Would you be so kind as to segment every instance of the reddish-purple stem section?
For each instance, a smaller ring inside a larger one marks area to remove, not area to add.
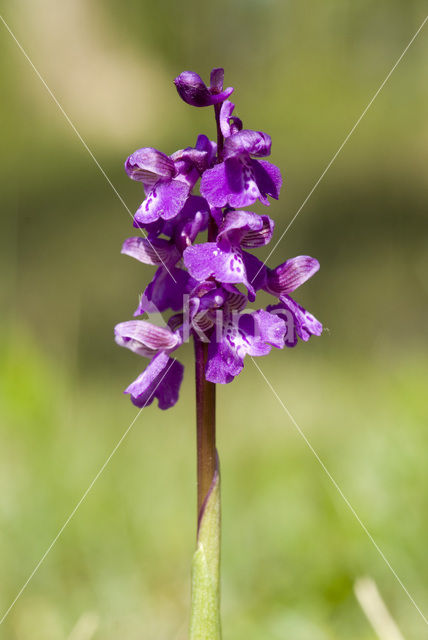
[[[198,528],[204,504],[213,482],[215,474],[218,468],[216,446],[216,384],[205,380],[205,370],[208,352],[208,343],[202,342],[196,335],[194,339],[195,353],[196,403],[197,425],[197,475],[198,497]],[[217,131],[217,162],[221,162],[224,140],[220,125],[220,114],[221,104],[216,104],[214,108]],[[218,230],[215,220],[211,217],[208,229],[208,241],[213,243],[216,239]]]
[[[197,474],[198,496],[198,517],[213,480],[216,468],[215,415],[216,411],[216,388],[215,384],[205,379],[205,369],[207,357],[208,343],[204,343],[195,336],[194,344],[195,348],[196,400],[197,428]]]
[[[205,379],[205,370],[208,354],[208,343],[200,341],[195,335],[195,367],[196,389],[196,437],[197,459],[198,489],[198,529],[205,501],[212,486],[216,471],[218,473],[217,453],[215,441],[215,397],[216,393],[215,384]],[[217,162],[221,162],[223,151],[224,140],[220,125],[220,115],[221,103],[214,105],[215,120],[217,127]],[[218,230],[215,220],[211,218],[208,227],[208,242],[215,242]]]

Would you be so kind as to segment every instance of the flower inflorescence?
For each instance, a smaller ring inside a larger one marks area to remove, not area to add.
[[[173,312],[165,326],[160,327],[142,319],[120,323],[115,328],[115,339],[118,344],[150,359],[149,365],[125,391],[137,407],[147,406],[156,396],[160,409],[166,409],[177,403],[184,367],[169,355],[190,337],[209,343],[205,378],[214,383],[229,383],[243,370],[245,354],[253,356],[267,355],[273,347],[295,346],[299,338],[305,341],[312,335],[321,335],[322,325],[316,318],[291,298],[290,294],[320,269],[318,261],[308,256],[296,256],[271,269],[249,251],[268,244],[273,236],[274,223],[271,217],[242,209],[259,201],[268,207],[270,197],[278,199],[282,182],[279,168],[262,158],[271,155],[271,137],[265,133],[244,129],[241,119],[233,115],[234,105],[229,99],[234,88],[223,89],[224,69],[213,69],[209,88],[196,73],[185,71],[174,80],[179,96],[192,107],[214,106],[217,124],[217,144],[204,135],[198,135],[195,146],[180,150],[169,156],[153,148],[141,148],[126,158],[125,169],[130,178],[143,184],[146,197],[134,216],[134,227],[146,230],[146,237],[131,237],[124,242],[122,252],[144,263],[157,266],[155,276],[143,293],[133,317],[160,312]],[[247,304],[256,300],[257,292],[263,290],[274,296],[275,302],[264,309],[248,310]],[[208,232],[207,241],[200,242],[200,233]],[[193,191],[200,179],[200,196]]]

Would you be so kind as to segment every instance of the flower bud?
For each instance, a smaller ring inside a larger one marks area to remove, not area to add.
[[[231,87],[223,91],[219,91],[218,84],[212,88],[207,87],[199,75],[191,71],[184,71],[173,81],[181,98],[188,104],[192,106],[201,107],[213,105],[225,101],[233,91]]]

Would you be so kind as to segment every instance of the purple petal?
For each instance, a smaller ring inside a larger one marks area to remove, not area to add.
[[[211,341],[208,347],[208,356],[205,374],[206,380],[214,383],[225,384],[232,382],[234,378],[242,371],[244,365],[242,357],[239,357],[233,345],[225,339],[219,342]]]
[[[190,195],[179,215],[168,225],[172,228],[165,228],[163,232],[172,237],[179,251],[181,252],[194,241],[198,234],[206,229],[208,225],[210,210],[208,204],[205,199],[199,196]]]
[[[284,345],[285,324],[283,320],[277,316],[262,309],[254,313],[253,316],[255,316],[257,321],[260,340],[273,346],[282,349]]]
[[[239,247],[233,247],[229,250],[222,250],[216,243],[209,242],[191,246],[186,249],[183,254],[184,262],[191,276],[200,281],[213,277],[220,282],[225,283],[243,283],[248,289],[252,299],[254,299],[255,295],[254,289],[248,281],[244,263],[241,251]]]
[[[232,113],[234,109],[235,105],[227,99],[222,105],[219,118],[220,124],[220,128],[225,139],[236,133],[242,130],[243,126],[242,121],[237,117],[232,117]]]
[[[291,347],[297,345],[297,335],[304,341],[308,341],[311,335],[319,336],[322,332],[322,324],[311,314],[288,295],[283,295],[280,299],[280,304],[268,306],[267,310],[278,315],[284,319],[286,327],[286,331],[284,339],[286,346]]]
[[[162,234],[170,237],[180,251],[181,251],[188,245],[187,236],[191,237],[191,243],[198,233],[206,229],[208,223],[210,210],[207,201],[200,196],[189,195],[183,207],[177,216],[169,220],[160,219],[154,223],[147,225],[137,225],[144,226],[148,231],[150,241]]]
[[[274,227],[274,223],[272,219],[265,215],[261,216],[253,212],[241,211],[231,211],[226,214],[218,233],[217,240],[221,245],[223,239],[231,244],[239,244],[242,246],[252,248],[265,245],[269,242],[272,236]]]
[[[267,280],[268,268],[254,255],[244,251],[242,252],[248,280],[251,284],[255,291],[267,288]]]
[[[224,68],[213,68],[210,74],[210,89],[214,92],[219,93],[223,90],[224,74]]]
[[[199,233],[207,228],[208,220],[208,216],[203,212],[197,211],[193,219],[188,220],[182,227],[179,232],[179,237],[175,240],[183,252],[184,248],[191,245]]]
[[[137,150],[129,156],[125,162],[125,171],[131,179],[143,182],[145,189],[150,189],[159,179],[164,180],[170,180],[175,174],[175,169],[173,161],[165,154],[153,148],[148,147]]]
[[[207,136],[203,135],[199,135],[197,139],[195,147],[188,147],[174,153],[171,158],[174,162],[177,177],[179,176],[188,183],[190,188],[192,188],[204,171],[213,166],[216,157],[217,147],[216,143],[209,140]]]
[[[182,325],[184,320],[184,316],[183,313],[177,313],[170,317],[167,323],[169,327],[172,331],[176,331]]]
[[[226,293],[225,303],[226,303],[228,309],[232,311],[236,311],[240,312],[245,308],[248,302],[247,296],[243,294],[234,286],[226,283],[223,287]]]
[[[272,237],[274,229],[274,221],[267,215],[261,216],[262,220],[262,228],[259,230],[249,230],[241,239],[241,246],[248,248],[254,248],[258,247],[263,246],[269,243]]]
[[[229,122],[230,118],[235,106],[230,100],[226,100],[222,105],[220,112],[220,125],[221,131],[224,137],[225,138],[230,137],[231,133]]]
[[[195,168],[198,173],[195,180],[196,181],[203,172],[210,167],[215,156],[216,150],[216,144],[211,142],[206,136],[198,136],[197,142],[195,147],[188,147],[174,153],[171,158],[174,162],[177,173],[182,175],[188,179],[192,169]]]
[[[234,208],[240,208],[252,205],[259,198],[261,198],[261,194],[257,185],[253,169],[249,161],[238,158],[232,157],[208,170],[203,174],[200,187],[201,193],[212,207],[223,207],[229,205]]]
[[[309,312],[290,297],[290,296],[286,295],[281,297],[281,300],[286,307],[288,307],[294,315],[296,320],[296,329],[297,333],[302,340],[308,341],[311,335],[320,336],[322,333],[323,328],[321,323]]]
[[[250,160],[258,188],[263,196],[269,195],[275,199],[278,199],[282,183],[282,179],[280,171],[277,167],[268,161],[260,160]]]
[[[115,326],[115,339],[118,345],[125,347],[140,355],[146,357],[150,357],[159,351],[170,351],[174,349],[179,345],[180,341],[179,337],[168,328],[160,327],[143,320],[135,320],[131,321],[123,322]]]
[[[138,237],[133,237],[125,240],[122,247],[121,253],[130,256],[143,263],[154,265],[166,264],[173,265],[178,261],[180,255],[176,247],[167,240],[156,238],[150,241],[146,238]]]
[[[192,289],[195,283],[187,272],[182,269],[173,267],[169,269],[169,273],[164,267],[159,267],[153,279],[146,288],[140,300],[138,307],[134,313],[134,317],[147,313],[156,313],[163,312],[171,308],[174,312],[183,309],[183,295]]]
[[[168,182],[159,183],[155,185],[137,211],[134,218],[137,223],[145,225],[155,221],[159,218],[167,220],[175,217],[180,211],[184,205],[189,193],[189,185],[180,180],[172,180]]]
[[[208,348],[208,357],[206,371],[206,379],[212,382],[225,384],[229,382],[240,373],[244,365],[245,355],[260,356],[268,354],[273,346],[283,349],[284,341],[285,325],[282,319],[263,310],[229,317],[222,328],[222,333],[219,340],[212,340]]]
[[[203,171],[210,167],[213,163],[215,159],[217,151],[217,144],[209,139],[206,135],[200,134],[197,139],[195,147],[198,150],[206,152],[206,166],[204,166]]]
[[[157,398],[159,408],[165,410],[175,405],[178,399],[180,386],[182,381],[184,369],[183,365],[176,360],[171,359],[165,353],[161,353],[155,356],[147,367],[134,382],[133,381],[124,392],[131,395],[131,400],[136,406],[141,408],[150,405],[156,397]]]
[[[228,183],[225,163],[216,164],[212,169],[207,170],[202,176],[200,186],[200,191],[203,197],[208,201],[211,206],[221,208],[226,206],[231,189]],[[240,185],[238,185],[238,193],[240,189]]]
[[[211,105],[218,104],[224,101],[225,100],[233,93],[234,89],[233,87],[229,87],[220,93],[216,94],[215,93],[211,94],[211,100],[209,104]]]
[[[226,139],[224,145],[225,158],[243,154],[259,157],[264,157],[270,155],[271,147],[271,139],[269,135],[265,133],[251,130],[241,130],[227,138]]]
[[[284,294],[291,293],[305,282],[319,270],[320,266],[317,260],[309,256],[298,256],[288,260],[274,269],[268,271],[267,279],[269,292],[277,296]]]

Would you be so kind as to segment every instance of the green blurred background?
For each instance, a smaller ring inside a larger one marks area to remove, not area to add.
[[[322,270],[297,296],[327,327],[322,337],[258,362],[422,610],[428,616],[428,530],[427,285],[428,34],[426,26],[276,251],[271,263],[305,252],[320,259]],[[2,145],[1,149],[0,488],[0,613],[1,617],[137,412],[121,392],[146,363],[113,343],[112,325],[130,318],[138,296],[153,271],[120,255],[121,242],[132,232],[129,216],[4,26],[0,24]],[[180,102],[171,81],[182,69],[193,69],[207,78],[212,66],[224,66],[244,126],[269,132],[273,139],[272,161],[282,169],[285,181],[281,199],[269,208],[280,235],[425,17],[427,4],[421,0],[245,0],[204,2],[85,0],[2,2],[2,14],[132,212],[143,198],[139,185],[127,179],[122,162],[136,147],[153,146],[170,153],[194,142],[199,131],[214,135],[213,113]],[[405,638],[425,638],[427,627],[250,360],[239,380],[219,390],[218,433],[223,483],[223,616],[225,640],[373,640],[375,636],[353,593],[354,580],[366,574],[374,579]],[[195,534],[195,443],[191,349],[180,358],[188,364],[179,405],[165,414],[153,406],[144,411],[0,629],[5,640],[119,639],[184,640],[187,636],[190,564]]]

